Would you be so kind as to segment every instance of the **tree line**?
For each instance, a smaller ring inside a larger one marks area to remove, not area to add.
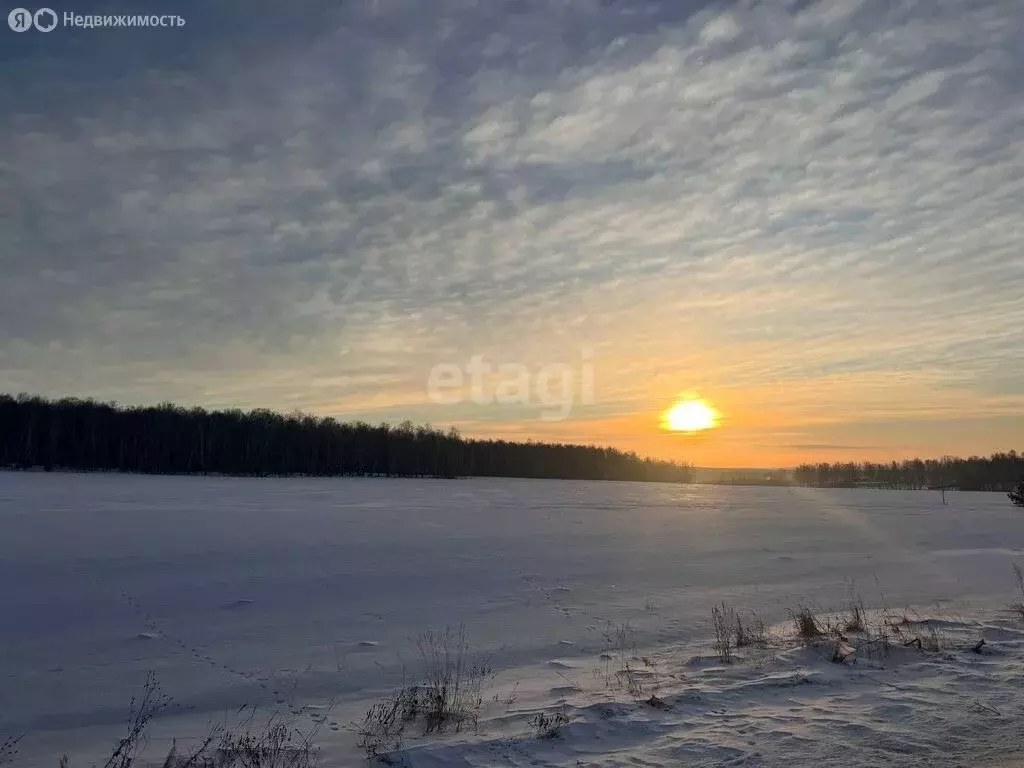
[[[693,468],[687,464],[652,459],[606,447],[573,444],[474,439],[465,438],[454,428],[443,430],[406,421],[398,425],[347,422],[300,413],[285,415],[264,409],[248,411],[187,408],[168,403],[143,407],[128,407],[88,399],[66,398],[52,401],[38,396],[0,394],[0,468],[131,472],[160,474],[207,473],[232,475],[397,476],[461,477],[476,476],[649,481],[686,483],[693,480]]]
[[[988,457],[973,456],[969,458],[945,457],[938,459],[910,459],[899,462],[881,463],[808,463],[799,466],[792,471],[793,481],[800,485],[822,487],[872,487],[893,489],[916,490],[931,488],[955,488],[966,491],[995,491],[1010,492],[1024,477],[1024,456],[1012,450],[1007,453],[997,452]]]

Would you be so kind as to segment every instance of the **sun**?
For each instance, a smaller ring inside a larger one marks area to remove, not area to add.
[[[662,425],[666,430],[684,432],[699,432],[717,427],[720,416],[719,412],[706,401],[695,399],[680,400],[667,410],[662,417]]]

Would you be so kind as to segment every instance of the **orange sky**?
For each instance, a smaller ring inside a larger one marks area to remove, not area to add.
[[[403,416],[440,425],[454,424],[469,436],[596,443],[708,467],[787,467],[806,461],[886,461],[914,456],[971,455],[1018,448],[1024,425],[1019,396],[980,397],[968,387],[950,387],[934,374],[829,374],[801,381],[796,375],[771,385],[758,385],[754,363],[726,365],[721,352],[709,356],[701,386],[677,387],[670,366],[659,360],[627,357],[603,364],[599,355],[592,355],[593,402],[580,402],[581,363],[564,365],[574,373],[571,408],[564,420],[546,420],[542,414],[553,409],[539,402],[535,394],[524,404],[474,403],[468,386],[455,391],[461,402],[438,404],[413,391],[387,404],[378,395],[369,400],[379,407],[361,414],[370,421]],[[718,427],[694,434],[664,431],[661,416],[679,398],[702,398],[721,412]],[[496,396],[502,376],[493,376],[483,390],[485,395]],[[350,402],[325,409],[343,416],[359,406]],[[529,374],[536,380],[539,366]],[[693,366],[688,359],[679,368]],[[729,377],[740,383],[729,386]]]
[[[866,424],[846,423],[787,427],[778,423],[752,421],[746,424],[726,416],[719,428],[694,434],[670,433],[660,429],[658,412],[654,411],[581,424],[548,425],[539,429],[527,424],[465,425],[464,432],[469,435],[524,440],[530,438],[572,442],[579,441],[613,445],[621,449],[707,467],[751,467],[766,468],[789,467],[805,462],[889,461],[918,456],[926,458],[947,455],[986,455],[997,450],[1021,449],[1020,435],[1024,433],[1024,418],[1017,417],[940,421]]]

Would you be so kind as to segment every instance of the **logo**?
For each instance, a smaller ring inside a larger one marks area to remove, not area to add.
[[[41,8],[35,12],[33,19],[35,27],[42,32],[47,32],[51,31],[56,27],[58,22],[56,13],[52,10],[48,8]]]
[[[24,8],[15,8],[8,13],[8,25],[14,32],[25,32],[34,27],[40,31],[45,32],[51,31],[58,25],[58,19],[56,14],[52,9],[46,8],[37,9],[34,13]]]
[[[495,367],[484,361],[481,355],[474,355],[466,366],[453,363],[439,363],[430,370],[427,387],[428,396],[435,403],[443,405],[464,404],[467,374],[469,379],[470,401],[478,405],[541,405],[540,418],[545,421],[559,421],[568,418],[575,403],[575,367],[567,363],[549,363],[542,366],[535,375],[522,363],[502,363]],[[579,391],[582,405],[594,405],[594,367],[592,361],[592,349],[583,349],[581,356]],[[492,391],[486,391],[489,383]]]
[[[31,12],[23,8],[16,8],[11,10],[8,16],[8,23],[10,28],[16,32],[24,32],[31,28],[33,24],[32,16]]]

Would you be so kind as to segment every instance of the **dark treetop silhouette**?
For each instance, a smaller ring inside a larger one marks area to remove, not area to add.
[[[1024,474],[1024,456],[1012,450],[1007,453],[996,453],[989,457],[975,457],[965,458],[947,457],[927,460],[915,459],[886,463],[832,463],[804,464],[793,470],[793,479],[797,484],[821,487],[869,487],[917,490],[928,488],[954,488],[966,491],[1010,491]]]
[[[0,467],[119,471],[151,473],[216,473],[238,475],[284,475],[477,476],[691,482],[693,475],[690,465],[651,459],[605,447],[463,438],[454,428],[446,431],[405,422],[397,426],[339,422],[335,419],[299,414],[286,416],[267,410],[209,411],[166,404],[153,407],[121,407],[92,400],[66,399],[51,401],[40,397],[0,395]]]

